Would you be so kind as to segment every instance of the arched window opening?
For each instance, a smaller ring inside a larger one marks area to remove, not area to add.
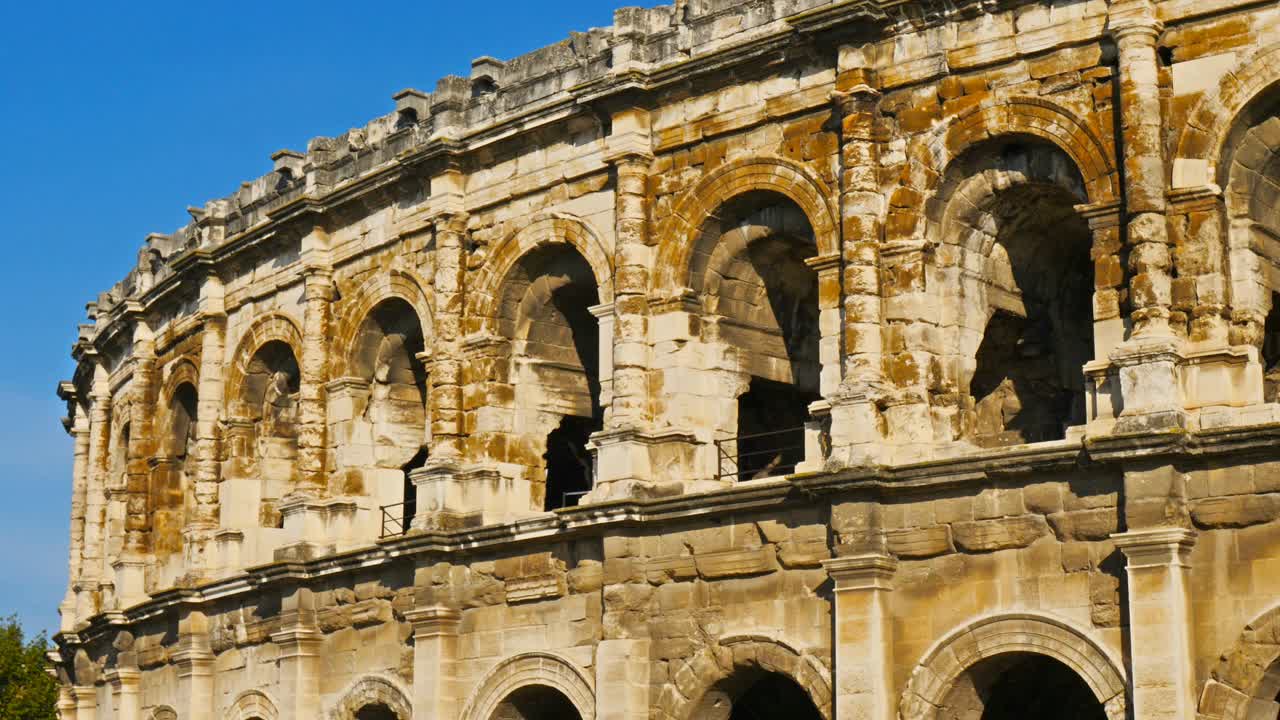
[[[530,685],[515,690],[497,707],[491,720],[582,720],[581,715],[570,699],[554,688],[540,685]]]
[[[193,485],[191,481],[195,473],[195,454],[197,411],[198,405],[196,388],[190,382],[184,382],[175,389],[165,410],[167,429],[161,440],[161,451],[154,464],[149,495],[152,518],[152,547],[158,557],[178,552],[182,546],[182,529],[186,520],[185,509],[193,504]]]
[[[427,372],[421,358],[425,348],[424,332],[417,311],[404,299],[392,298],[377,305],[360,326],[355,342],[352,369],[357,378],[367,383],[368,396],[360,414],[349,424],[335,425],[335,441],[347,450],[364,449],[350,456],[366,458],[364,466],[348,465],[348,488],[348,492],[369,494],[383,510],[383,535],[401,534],[410,527],[416,507],[416,490],[408,474],[426,463],[428,440],[427,415]]]
[[[354,720],[402,720],[393,710],[386,705],[381,703],[376,703],[364,706],[356,712]]]
[[[943,222],[942,276],[957,279],[944,288],[941,329],[959,351],[959,365],[948,364],[944,377],[956,372],[967,419],[964,432],[979,447],[1000,447],[1065,438],[1068,428],[1086,423],[1083,366],[1094,358],[1092,231],[1075,208],[1086,198],[1078,171],[1062,151],[1039,142],[1007,142],[999,146],[983,145],[958,160],[952,172],[948,210]]]
[[[714,325],[716,335],[734,357],[742,379],[735,407],[737,422],[721,430],[736,433],[730,441],[720,441],[720,476],[748,480],[791,473],[804,457],[804,425],[810,418],[809,406],[820,398],[820,334],[817,272],[805,262],[818,255],[813,230],[804,212],[788,199],[771,192],[751,192],[727,202],[704,228],[693,260],[694,277],[702,279],[705,307]]]
[[[1276,402],[1280,397],[1280,346],[1275,334],[1280,323],[1275,303],[1280,296],[1280,90],[1273,89],[1246,107],[1228,137],[1224,165],[1227,169],[1226,198],[1230,244],[1230,269],[1233,315],[1252,319],[1234,327],[1232,343],[1256,343],[1262,355],[1265,401]],[[1243,326],[1248,330],[1240,335]]]
[[[536,249],[522,258],[506,282],[499,325],[503,336],[513,339],[511,376],[514,386],[516,425],[524,440],[542,446],[529,469],[535,485],[535,504],[548,511],[574,505],[592,488],[592,460],[586,444],[591,434],[602,428],[603,410],[600,404],[599,324],[589,309],[600,301],[595,277],[586,260],[570,246],[557,244]]]
[[[1016,718],[1033,717],[1048,720],[1106,720],[1107,715],[1104,707],[1081,677],[1069,667],[1054,658],[1034,653],[1007,653],[987,658],[973,665],[957,678],[938,713],[938,717],[956,720],[1012,720]]]
[[[240,406],[251,429],[252,456],[256,462],[257,475],[262,482],[259,521],[263,527],[275,528],[282,527],[283,519],[278,509],[278,501],[292,487],[296,470],[298,409],[298,398],[300,386],[300,371],[293,349],[283,341],[269,341],[258,349],[247,366],[241,391]]]
[[[1264,397],[1266,402],[1280,402],[1280,294],[1273,292],[1270,297],[1271,303],[1271,308],[1266,317],[1262,347],[1262,361],[1264,372]]]

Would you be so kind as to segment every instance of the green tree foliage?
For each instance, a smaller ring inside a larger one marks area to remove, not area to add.
[[[46,661],[45,655],[48,645],[43,633],[26,642],[21,626],[15,617],[0,618],[0,718],[7,720],[54,720],[56,715],[55,709],[58,691],[56,681],[45,672]]]

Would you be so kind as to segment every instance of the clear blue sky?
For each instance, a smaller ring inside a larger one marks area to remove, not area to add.
[[[617,0],[536,1],[486,0],[482,2],[352,3],[347,2],[113,3],[11,3],[0,26],[0,136],[6,146],[0,170],[0,418],[0,615],[16,613],[30,632],[57,627],[56,609],[65,589],[72,447],[58,420],[65,413],[53,391],[73,371],[68,352],[86,303],[125,275],[147,233],[172,231],[189,220],[184,208],[235,192],[239,183],[270,171],[269,153],[281,148],[304,149],[311,136],[339,134],[393,110],[392,94],[405,86],[429,90],[446,74],[468,75],[471,58],[486,54],[505,59],[567,37],[569,31],[609,25]]]

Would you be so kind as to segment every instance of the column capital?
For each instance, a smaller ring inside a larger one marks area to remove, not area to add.
[[[876,589],[889,591],[893,589],[892,581],[898,567],[898,560],[891,555],[880,553],[868,553],[858,555],[839,557],[823,561],[822,565],[834,582],[836,591]]]
[[[415,639],[427,637],[457,635],[461,618],[460,611],[444,605],[437,605],[410,610],[405,613],[405,619],[409,621],[413,627]]]
[[[1113,534],[1111,538],[1126,557],[1130,569],[1136,568],[1174,566],[1189,567],[1189,554],[1194,546],[1198,535],[1196,531],[1183,528],[1152,528]]]

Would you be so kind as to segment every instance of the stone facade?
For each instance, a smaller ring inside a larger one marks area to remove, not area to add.
[[[471,74],[395,95],[395,111],[357,130],[274,155],[272,172],[198,209],[177,233],[149,236],[129,277],[90,304],[75,347],[76,375],[60,387],[75,445],[70,576],[56,654],[62,720],[543,720],[740,720],[799,714],[810,720],[1048,717],[1241,720],[1277,716],[1280,681],[1280,104],[1280,5],[1252,0],[691,0],[669,7],[618,10],[614,23],[513,60],[476,59]]]

